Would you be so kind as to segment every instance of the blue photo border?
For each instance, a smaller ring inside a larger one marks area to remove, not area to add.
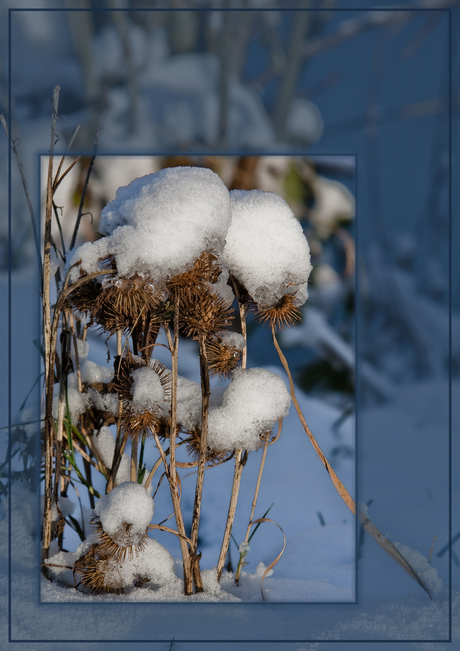
[[[372,640],[333,640],[309,640],[303,639],[275,640],[178,640],[177,643],[249,643],[253,644],[262,643],[280,644],[285,643],[370,643],[396,643],[451,642],[452,638],[452,552],[450,547],[449,552],[449,638],[440,640]],[[452,14],[451,9],[424,8],[419,11],[443,11],[449,14],[449,134],[450,138],[449,155],[449,231],[450,236],[449,259],[449,351],[452,352]],[[19,642],[36,643],[42,642],[55,643],[125,643],[133,642],[137,644],[150,643],[167,643],[172,640],[49,640],[11,640],[11,537],[9,537],[8,546],[10,554],[8,567],[9,577],[8,593],[9,599],[9,643]],[[451,360],[449,360],[449,539],[452,540],[452,371]],[[11,21],[13,12],[26,11],[89,11],[85,9],[16,9],[9,9],[8,26],[9,34],[8,51],[9,123],[11,120]],[[8,316],[8,366],[10,374],[12,361],[11,350],[11,298],[12,286],[10,273],[8,288],[9,311]],[[11,172],[8,181],[8,192],[9,246],[11,251]],[[8,399],[9,434],[11,432],[11,392]],[[361,7],[355,9],[351,8],[336,9],[333,11],[366,11]],[[11,491],[9,491],[9,526],[11,532]],[[296,10],[266,8],[257,11],[294,11]],[[90,11],[127,11],[124,9],[103,9]],[[11,171],[11,149],[9,148],[8,163]],[[178,9],[175,11],[201,11],[196,9]],[[11,463],[9,469],[9,485],[11,485]],[[241,155],[241,152],[233,153],[229,152],[224,155]],[[277,607],[285,607],[291,604],[276,604]],[[202,607],[202,603],[188,606]],[[172,11],[165,9],[151,10],[154,11]],[[308,155],[315,156],[314,152],[309,151]],[[289,152],[289,155],[295,155],[299,152]],[[350,601],[340,605],[350,605]],[[230,11],[243,11],[235,8]],[[306,602],[304,606],[314,605]],[[389,11],[382,7],[381,11]],[[359,341],[357,330],[357,346]],[[161,155],[160,151],[154,155]],[[180,151],[173,154],[180,155]],[[356,368],[357,375],[360,369]],[[359,165],[357,171],[359,178]],[[400,11],[408,11],[401,8]],[[11,124],[9,126],[11,134]],[[96,607],[94,603],[90,605]],[[72,606],[77,607],[76,603]]]

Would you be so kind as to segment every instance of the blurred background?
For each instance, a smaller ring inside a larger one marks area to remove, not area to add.
[[[108,155],[153,156],[167,167],[169,157],[181,156],[181,164],[206,164],[242,187],[256,187],[282,193],[305,229],[311,245],[315,268],[302,324],[281,336],[299,388],[338,409],[342,423],[353,416],[357,405],[358,499],[373,501],[371,514],[385,532],[396,529],[417,548],[420,532],[405,517],[416,501],[421,510],[426,546],[435,534],[445,543],[448,529],[450,395],[448,380],[449,362],[453,373],[453,424],[457,424],[458,373],[460,369],[460,277],[455,246],[452,266],[449,252],[459,224],[450,220],[452,206],[458,205],[455,153],[459,138],[458,122],[460,57],[455,36],[460,30],[460,9],[457,0],[406,3],[397,9],[389,2],[329,0],[264,1],[256,0],[184,0],[171,3],[115,0],[35,2],[34,8],[10,13],[10,105],[4,82],[0,109],[9,117],[35,206],[39,206],[39,156],[49,151],[51,100],[54,85],[61,85],[56,152],[64,152],[76,126],[81,125],[70,151],[90,155],[98,143],[94,179],[101,189],[89,197],[93,218],[106,201],[110,182],[116,190],[119,177]],[[24,341],[27,362],[12,371],[12,387],[36,376],[38,365],[33,340],[38,338],[38,294],[25,270],[35,263],[35,246],[22,184],[13,159],[11,171],[11,224],[12,310],[22,316],[11,333],[13,351]],[[8,206],[8,150],[6,138],[0,138],[1,161],[0,190],[4,216]],[[20,8],[3,0],[0,74],[6,83],[8,69],[7,8]],[[255,365],[275,363],[262,336],[253,353]],[[1,221],[0,248],[2,269],[8,269],[8,224]],[[337,459],[355,456],[355,447],[336,438]],[[24,396],[12,390],[12,413],[17,413]],[[403,501],[409,485],[417,485],[417,498]],[[80,160],[80,183],[84,182],[88,158]],[[449,296],[453,301],[450,339]],[[454,496],[460,487],[454,475]],[[29,300],[21,293],[27,284]],[[454,535],[460,524],[454,520]]]

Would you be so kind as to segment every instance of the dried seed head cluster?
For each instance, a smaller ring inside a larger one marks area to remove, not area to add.
[[[208,290],[199,295],[195,294],[189,297],[180,305],[179,322],[181,328],[184,334],[189,337],[197,338],[201,336],[208,337],[215,335],[220,331],[230,326],[231,322],[234,319],[232,306],[220,296]]]
[[[75,288],[68,297],[68,302],[70,305],[76,312],[86,316],[90,315],[93,308],[102,290],[102,283],[96,279],[93,279]]]
[[[268,323],[270,327],[281,328],[287,327],[297,324],[301,319],[301,314],[299,308],[299,302],[294,294],[288,293],[283,296],[273,305],[266,308],[256,307],[256,318],[263,323]]]
[[[89,588],[93,594],[113,593],[121,594],[126,585],[119,570],[121,563],[127,559],[131,559],[135,557],[146,547],[148,539],[147,530],[141,535],[132,533],[132,524],[123,522],[113,537],[109,536],[104,530],[98,517],[94,515],[91,521],[95,529],[96,541],[85,554],[74,563],[74,574],[81,575],[81,583]]]
[[[209,289],[209,284],[216,283],[221,272],[221,268],[217,263],[218,256],[211,251],[204,251],[194,263],[192,268],[180,274],[175,276],[166,282],[166,288],[170,293],[172,298],[178,296],[180,302],[189,299],[193,296],[199,295]]]
[[[105,557],[110,557],[119,563],[127,557],[131,559],[144,549],[147,542],[147,528],[144,533],[134,532],[132,523],[122,522],[116,532],[109,536],[104,530],[99,517],[94,515],[91,520],[94,527],[98,543],[98,551]]]
[[[237,368],[241,360],[242,352],[238,347],[226,344],[221,337],[217,336],[207,341],[207,354],[209,370],[212,375],[216,375],[223,378],[227,378],[231,376],[232,372]]]
[[[145,326],[147,318],[151,326],[158,326],[163,322],[167,308],[162,293],[156,292],[154,287],[148,279],[142,276],[137,275],[130,278],[109,279],[104,285],[90,312],[93,319],[107,332],[112,334],[120,330],[128,334],[137,326]]]
[[[201,430],[198,426],[187,432],[189,438],[187,442],[187,452],[196,462],[200,456],[201,442]],[[206,452],[206,463],[210,465],[217,465],[230,459],[233,455],[233,451],[218,451],[212,450],[208,445]]]
[[[149,369],[157,376],[164,393],[164,401],[170,400],[171,384],[171,375],[164,365],[157,360],[146,361],[128,352],[124,357],[116,356],[114,363],[114,376],[113,385],[122,402],[123,409],[121,423],[123,430],[129,432],[131,439],[136,439],[144,433],[148,434],[157,431],[165,431],[162,405],[150,405],[146,408],[136,406],[133,392],[135,383],[133,374],[140,369]]]

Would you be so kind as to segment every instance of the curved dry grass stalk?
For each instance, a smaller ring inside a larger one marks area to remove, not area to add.
[[[278,420],[278,431],[277,436],[270,441],[267,439],[265,444],[261,461],[254,495],[250,517],[244,541],[244,543],[248,543],[249,536],[251,527],[253,523],[253,519],[259,493],[261,480],[265,463],[267,451],[268,447],[278,440],[281,434],[283,419]],[[238,585],[239,578],[244,559],[241,557],[237,567],[235,578],[235,583]]]
[[[271,522],[277,526],[281,531],[283,535],[283,546],[281,551],[272,563],[266,568],[261,580],[261,591],[262,599],[265,601],[263,590],[263,583],[265,578],[271,569],[278,563],[282,556],[284,552],[286,545],[286,538],[283,530],[281,526],[272,519],[264,518],[260,518],[251,523],[251,526],[256,525],[263,522]]]
[[[289,378],[291,397],[297,413],[305,432],[322,462],[339,494],[354,516],[357,516],[362,526],[387,553],[420,585],[426,592],[432,598],[430,593],[424,582],[389,539],[384,535],[360,509],[356,513],[356,506],[354,501],[330,465],[313,435],[308,427],[295,395],[294,384],[287,361],[277,342],[274,327],[272,326],[273,341],[281,362]]]

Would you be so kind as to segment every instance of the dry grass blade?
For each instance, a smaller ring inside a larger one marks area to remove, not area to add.
[[[95,136],[94,147],[94,153],[91,157],[88,169],[84,187],[82,193],[79,207],[76,221],[72,237],[70,246],[70,250],[74,248],[77,235],[82,215],[84,202],[89,181],[97,151],[97,148],[100,132],[98,129]]]
[[[15,156],[18,169],[20,175],[30,214],[36,249],[37,257],[41,267],[41,260],[40,239],[37,224],[35,217],[26,179],[24,173],[23,166],[18,153],[15,142],[10,137],[7,123],[3,114],[0,114],[0,120],[5,131],[13,152]],[[43,276],[41,281],[43,285]]]
[[[65,158],[73,144],[80,129],[80,124],[78,124],[73,130],[68,144],[65,152],[61,159],[57,169],[53,184],[53,190],[55,191],[58,186],[64,177],[71,168],[69,168],[65,174],[60,177],[60,173],[65,160]],[[71,166],[72,167],[78,161],[80,157],[78,157]]]
[[[148,527],[149,531],[155,529],[171,533],[182,539],[186,541],[189,546],[191,545],[191,541],[187,536],[183,535],[182,535],[175,530],[166,526],[157,524],[150,524]]]
[[[353,514],[358,517],[363,527],[390,556],[424,589],[431,598],[431,594],[423,581],[398,550],[377,528],[367,516],[359,509],[356,515],[356,506],[354,501],[330,465],[325,456],[308,427],[295,395],[294,386],[291,373],[286,359],[280,348],[275,335],[274,327],[272,326],[273,341],[281,362],[289,378],[291,398],[303,427],[314,448],[330,476],[333,483],[337,491]]]
[[[395,546],[372,522],[359,508],[358,511],[358,518],[362,526],[387,553],[427,592],[431,600],[432,598],[430,592],[423,581]]]
[[[283,530],[281,526],[272,519],[264,518],[259,518],[251,523],[251,526],[264,522],[271,522],[277,526],[281,531],[283,535],[283,546],[281,551],[271,564],[267,567],[262,577],[261,582],[261,594],[264,601],[265,601],[263,590],[263,584],[264,580],[268,573],[278,562],[281,558],[284,552],[286,544],[286,538]]]

